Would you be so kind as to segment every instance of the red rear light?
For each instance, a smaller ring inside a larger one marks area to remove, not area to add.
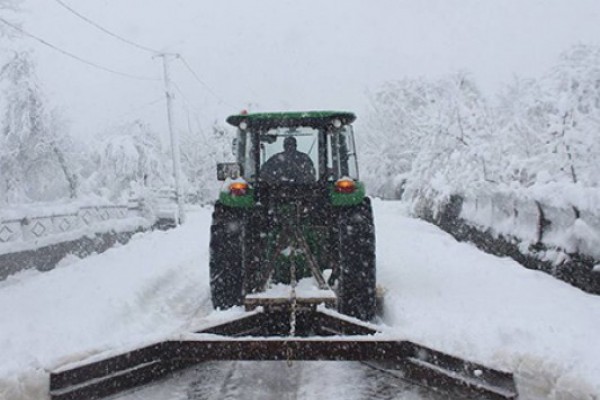
[[[356,183],[352,180],[348,178],[343,178],[336,181],[335,186],[335,191],[339,193],[350,194],[348,193],[353,193],[356,189]]]
[[[241,196],[246,195],[249,187],[247,183],[245,182],[234,182],[229,185],[229,190],[231,195],[236,196]]]

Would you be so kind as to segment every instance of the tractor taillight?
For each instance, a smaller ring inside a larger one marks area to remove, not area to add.
[[[335,186],[335,191],[339,193],[350,194],[348,193],[353,193],[356,189],[356,183],[352,180],[348,178],[343,178],[336,181]]]
[[[231,195],[236,196],[241,196],[246,195],[249,187],[247,183],[245,182],[234,182],[229,185],[229,190]]]

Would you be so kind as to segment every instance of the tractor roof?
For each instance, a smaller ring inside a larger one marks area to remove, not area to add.
[[[293,127],[300,126],[321,127],[330,123],[334,119],[340,119],[343,124],[350,124],[357,118],[353,113],[340,111],[310,111],[306,112],[273,112],[263,113],[241,114],[229,116],[226,121],[237,128],[242,121],[246,121],[248,128],[261,129],[267,129],[281,127]]]

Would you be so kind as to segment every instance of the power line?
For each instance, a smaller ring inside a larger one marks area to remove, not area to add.
[[[190,115],[190,109],[196,109],[196,107],[193,107],[186,97],[183,92],[179,86],[176,82],[172,81],[171,83],[176,90],[181,96],[182,100],[183,100],[182,105],[187,115],[188,123],[188,129],[191,134]]]
[[[172,80],[171,82],[173,86],[179,94],[180,94],[183,101],[187,107],[195,110],[200,107],[198,107],[191,102],[186,96],[179,85],[174,81]]]
[[[181,95],[184,102],[187,106],[191,106],[191,104],[188,100],[179,86],[176,82],[172,81],[171,83],[176,90]]]
[[[196,116],[200,116],[205,118],[209,117],[204,112],[199,112],[202,108],[197,105],[199,103],[192,102],[184,93],[179,85],[175,81],[171,81],[172,85],[181,96],[185,110],[188,114],[191,112]]]
[[[161,53],[161,52],[134,42],[123,37],[117,34],[112,32],[75,10],[67,4],[60,0],[55,0],[57,3],[67,10],[86,22],[105,33],[123,42],[142,50],[153,53]]]
[[[237,108],[236,107],[226,101],[213,90],[209,85],[205,83],[191,67],[184,57],[181,55],[179,55],[179,59],[181,60],[184,65],[196,80],[205,88],[216,98],[222,103],[232,108],[233,109]]]
[[[199,117],[207,117],[206,115],[197,111],[199,108],[195,106],[188,100],[180,87],[176,82],[172,81],[173,86],[181,96],[183,101],[183,107],[186,113],[189,133],[192,133],[192,129],[190,119],[190,113],[195,117],[196,123],[199,129],[198,130],[203,139],[206,140],[206,136],[204,130],[200,121],[202,119]]]
[[[79,18],[105,33],[123,42],[142,50],[158,55],[164,54],[164,52],[157,50],[151,48],[137,43],[123,37],[105,28],[87,17],[83,15],[61,0],[55,0],[58,4]],[[205,83],[191,67],[184,57],[179,54],[169,54],[175,56],[180,59],[188,70],[198,82],[222,103],[235,109],[236,107],[227,102],[212,89],[209,85]]]
[[[126,77],[133,79],[142,80],[150,80],[155,81],[160,79],[157,78],[145,77],[133,75],[114,70],[84,59],[74,54],[60,48],[54,45],[39,37],[32,34],[0,17],[0,22],[29,37],[60,53],[76,60],[85,64],[107,72]]]

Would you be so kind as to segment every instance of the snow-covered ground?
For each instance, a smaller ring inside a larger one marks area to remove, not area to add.
[[[513,261],[484,254],[470,244],[460,243],[430,224],[407,217],[401,203],[374,201],[378,252],[378,280],[386,289],[384,312],[381,324],[387,334],[410,339],[446,352],[515,372],[522,398],[574,399],[597,399],[600,392],[600,297],[589,295],[541,273],[524,269]],[[139,234],[128,244],[82,260],[67,257],[57,269],[46,273],[24,272],[0,283],[0,400],[35,400],[47,398],[48,372],[64,364],[107,351],[153,341],[182,332],[238,311],[212,312],[209,299],[208,276],[208,242],[210,209],[199,209],[189,215],[186,226],[170,231]],[[334,381],[340,389],[325,397],[350,398],[352,385],[362,384],[346,377],[356,376],[346,367]],[[323,397],[315,379],[304,379],[303,398]],[[335,376],[327,363],[317,363],[311,369],[313,375]]]

